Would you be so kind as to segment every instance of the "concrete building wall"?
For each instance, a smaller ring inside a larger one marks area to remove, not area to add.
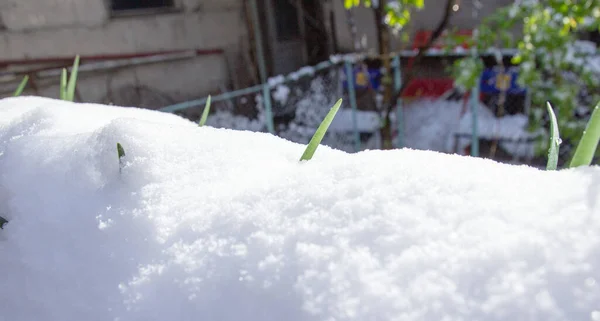
[[[98,102],[108,99],[110,94],[132,85],[154,89],[163,93],[169,100],[176,101],[203,96],[227,85],[231,80],[232,75],[239,76],[244,70],[243,51],[247,49],[247,25],[243,2],[239,0],[175,0],[175,9],[146,14],[112,15],[108,0],[3,0],[0,4],[0,20],[4,27],[0,29],[0,60],[41,58],[63,56],[135,53],[183,49],[223,49],[226,54],[201,56],[195,58],[126,68],[116,71],[96,72],[88,74],[82,73],[78,87],[82,100]],[[38,89],[40,95],[57,97],[57,84],[43,81]]]
[[[491,14],[497,9],[513,3],[513,0],[479,1],[482,5],[476,5],[476,2],[471,0],[457,0],[458,10],[452,14],[451,19],[448,25],[450,28],[469,29],[473,29],[480,23],[482,18]],[[423,9],[413,12],[411,21],[407,27],[411,41],[416,31],[423,30],[431,30],[435,29],[443,15],[445,1],[437,0],[427,0]],[[376,30],[373,10],[369,8],[361,7],[351,9],[352,14],[357,28],[357,37],[367,50],[375,52],[378,47]],[[354,44],[348,23],[347,14],[342,1],[333,0],[333,8],[335,16],[335,26],[338,46],[340,50],[347,51],[354,51]],[[392,50],[397,50],[408,45],[403,46],[399,35],[392,35]]]

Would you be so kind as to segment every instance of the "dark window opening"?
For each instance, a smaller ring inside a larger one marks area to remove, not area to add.
[[[174,8],[174,0],[111,0],[111,9],[114,11],[130,10],[145,9],[170,8]]]
[[[275,13],[277,33],[277,40],[279,41],[292,40],[297,39],[301,36],[300,32],[300,28],[298,18],[298,10],[293,0],[274,0],[275,8]]]

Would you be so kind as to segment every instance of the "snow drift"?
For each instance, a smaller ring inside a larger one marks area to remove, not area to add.
[[[41,98],[25,97],[0,100],[0,214],[10,221],[0,232],[0,321],[54,320],[59,321],[102,320],[243,320],[247,321],[378,320],[599,320],[600,310],[600,171],[597,167],[551,172],[460,156],[413,150],[372,151],[350,154],[320,146],[311,162],[298,162],[304,147],[267,134],[197,126],[177,116],[140,109],[69,103]],[[120,142],[125,149],[125,165],[120,173],[115,143]]]

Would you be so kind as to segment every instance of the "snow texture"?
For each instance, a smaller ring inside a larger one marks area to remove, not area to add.
[[[600,169],[595,167],[547,172],[524,166],[512,166],[481,159],[414,150],[372,151],[350,154],[320,146],[311,162],[297,161],[305,147],[268,134],[202,127],[173,115],[139,109],[63,102],[41,98],[23,97],[0,100],[0,213],[10,221],[0,233],[0,321],[54,320],[67,321],[195,320],[300,321],[383,320],[534,320],[547,321],[598,320],[600,306]],[[120,173],[115,146],[119,141],[125,149],[124,167]]]
[[[286,103],[289,97],[290,92],[290,88],[284,85],[278,85],[275,90],[273,94],[274,99],[279,102],[279,103],[284,104]]]
[[[600,78],[600,54],[598,54],[598,49],[596,46],[596,44],[590,41],[575,41],[572,46],[569,46],[565,60],[576,65],[584,68],[595,76]]]
[[[405,143],[407,147],[417,149],[445,152],[457,152],[462,150],[472,142],[470,138],[473,122],[470,104],[464,105],[463,101],[454,101],[423,99],[408,103],[403,110],[405,129]],[[510,115],[498,118],[485,105],[480,103],[477,107],[477,121],[478,137],[486,139],[505,139],[498,144],[506,151],[515,156],[529,158],[534,157],[535,145],[533,141],[536,135],[527,131],[528,118],[524,115]]]

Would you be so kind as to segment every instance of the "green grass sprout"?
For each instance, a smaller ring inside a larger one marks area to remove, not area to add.
[[[556,117],[551,104],[547,101],[547,110],[550,116],[550,143],[547,163],[546,170],[556,170],[558,163],[558,157],[561,140],[559,135],[559,131]]]
[[[25,76],[17,88],[13,95],[14,96],[20,96],[23,92],[26,86],[30,76],[26,75]]]
[[[62,100],[66,100],[66,96],[67,80],[67,70],[64,68],[63,67],[60,80],[59,97]]]
[[[600,140],[600,102],[598,102],[594,109],[581,139],[577,147],[569,166],[570,168],[582,166],[587,166],[591,165],[592,161]]]
[[[211,105],[211,96],[209,95],[206,102],[205,107],[202,114],[201,118],[199,122],[199,127],[204,126],[207,120]]]
[[[119,162],[120,170],[122,169],[124,165],[123,162],[123,157],[125,156],[125,152],[124,149],[120,143],[117,143],[117,150],[118,158]]]
[[[75,89],[77,80],[79,65],[80,60],[80,56],[78,55],[77,55],[73,64],[71,72],[66,89],[66,100],[70,101],[74,101],[75,95]]]
[[[317,148],[321,142],[323,138],[334,118],[342,103],[342,99],[339,99],[336,103],[331,109],[326,116],[317,129],[315,133],[308,144],[300,160],[310,160],[313,156]]]

